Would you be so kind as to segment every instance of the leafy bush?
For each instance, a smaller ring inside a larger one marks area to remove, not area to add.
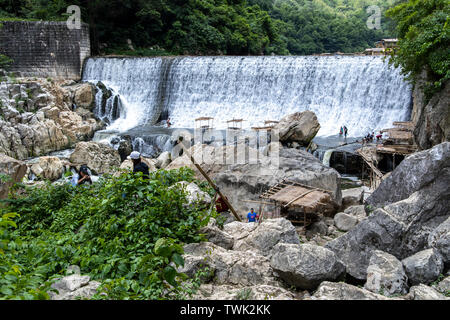
[[[64,274],[69,265],[79,265],[82,272],[103,283],[100,290],[104,293],[96,295],[96,299],[160,299],[181,298],[190,293],[198,286],[198,281],[186,280],[185,276],[177,272],[173,265],[178,266],[185,264],[182,258],[182,244],[205,240],[198,230],[209,222],[210,209],[199,204],[186,205],[186,195],[182,188],[172,186],[179,181],[194,181],[193,170],[184,169],[169,171],[161,170],[151,173],[149,180],[143,179],[141,174],[123,173],[117,177],[103,177],[98,183],[75,188],[69,185],[45,185],[39,188],[27,189],[26,195],[6,200],[6,208],[0,208],[0,212],[16,212],[5,216],[18,222],[18,228],[13,231],[2,229],[2,248],[10,248],[13,252],[8,261],[2,261],[1,275],[10,274],[12,266],[17,265],[26,285],[18,286],[8,283],[3,298],[48,298],[45,294],[52,279]],[[9,228],[16,227],[15,221],[5,220]],[[212,192],[204,184],[198,183],[202,190]]]
[[[8,68],[13,62],[13,60],[7,56],[2,54],[0,54],[0,69],[8,69]]]
[[[397,29],[399,36],[399,48],[394,56],[392,56],[390,62],[397,66],[402,65],[404,74],[413,82],[417,79],[424,70],[427,71],[429,79],[424,89],[427,99],[442,88],[445,82],[450,79],[450,27],[449,22],[450,8],[450,4],[448,0],[409,0],[401,3],[387,12],[388,16],[392,17],[397,22]]]

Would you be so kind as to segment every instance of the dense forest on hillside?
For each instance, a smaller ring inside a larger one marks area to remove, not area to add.
[[[0,18],[40,19],[45,20],[65,20],[69,16],[66,12],[68,5],[77,5],[81,7],[83,21],[90,23],[93,53],[160,54],[228,54],[232,55],[287,54],[309,54],[329,52],[357,52],[373,46],[373,42],[383,37],[393,36],[393,26],[384,16],[384,11],[398,1],[393,0],[216,0],[62,0],[0,0]],[[381,30],[369,29],[365,23],[374,12],[366,9],[372,5],[378,5],[382,15]],[[134,53],[130,51],[127,39],[132,41]]]

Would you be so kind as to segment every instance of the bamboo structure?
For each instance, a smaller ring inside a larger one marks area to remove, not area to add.
[[[195,165],[198,170],[208,182],[211,186],[222,199],[225,203],[230,209],[232,213],[237,220],[238,221],[242,222],[241,218],[239,216],[231,204],[228,200],[222,193],[218,187],[211,179],[201,167],[195,160],[193,157],[186,149],[181,143],[179,143],[182,147],[183,148],[183,152],[190,158],[191,162]]]
[[[281,181],[259,196],[262,199],[273,201],[272,205],[274,205],[281,210],[291,210],[289,216],[293,216],[292,222],[301,223],[306,226],[316,220],[319,215],[331,212],[335,209],[333,204],[332,193],[331,191],[309,186],[296,182],[288,180]]]

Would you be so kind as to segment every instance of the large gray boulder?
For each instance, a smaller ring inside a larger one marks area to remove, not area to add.
[[[442,256],[443,261],[445,265],[450,265],[450,217],[431,232],[428,238],[428,243],[429,247],[436,248]]]
[[[421,285],[414,286],[410,288],[410,291],[406,297],[405,295],[405,299],[416,300],[449,300],[449,298],[447,298],[436,290],[431,287],[427,286],[423,284],[419,284]]]
[[[367,269],[371,257],[374,250],[379,250],[386,251],[386,248],[392,248],[395,242],[399,241],[404,225],[394,219],[384,210],[378,208],[377,212],[372,213],[368,219],[364,220],[351,230],[338,238],[327,243],[325,247],[333,251],[345,265],[347,273],[356,278],[361,280],[365,280],[367,275]]]
[[[367,270],[367,279],[364,288],[375,293],[382,293],[383,295],[390,296],[396,294],[406,294],[408,291],[408,283],[407,285],[408,278],[405,273],[402,263],[394,256],[382,251],[375,250],[370,259],[369,266]]]
[[[277,286],[277,282],[274,275],[268,259],[256,253],[247,251],[243,252],[228,250],[208,242],[189,244],[184,247],[184,254],[185,266],[177,270],[193,277],[200,270],[209,271],[210,276],[203,279],[216,285],[248,286],[259,285],[263,284]]]
[[[235,209],[243,215],[247,213],[253,205],[242,201],[243,200],[259,200],[259,195],[274,185],[286,179],[314,187],[328,190],[332,192],[331,198],[325,200],[327,205],[324,210],[329,210],[333,215],[342,202],[340,184],[340,176],[337,171],[324,165],[316,158],[308,152],[301,150],[285,148],[279,151],[279,156],[275,158],[267,157],[260,155],[257,163],[236,164],[224,169],[213,175],[217,184],[228,197]]]
[[[206,227],[203,227],[200,231],[200,233],[205,234],[207,240],[212,243],[221,247],[229,250],[233,248],[234,242],[234,238],[230,235],[222,230],[218,227],[215,219],[211,219],[211,220]]]
[[[333,252],[325,248],[319,246],[308,244],[299,245],[295,244],[288,244],[280,243],[273,249],[274,253],[269,264],[287,284],[303,289],[314,289],[323,281],[332,280],[336,280],[343,276],[345,269],[343,265],[337,258]]]
[[[437,250],[433,249],[427,249],[402,260],[406,273],[412,285],[423,284],[428,284],[437,279],[439,275],[443,272],[444,266],[441,256]]]
[[[449,172],[450,166],[450,142],[445,142],[435,146],[431,149],[416,153],[409,156],[395,169],[387,179],[385,179],[366,201],[366,202],[374,207],[383,207],[389,204],[403,200],[407,198],[412,194],[435,182],[442,175],[446,176],[447,187],[450,183],[450,176]],[[449,200],[447,199],[447,205]]]
[[[395,256],[399,259],[404,259],[422,250],[429,248],[428,240],[431,233],[449,217],[450,191],[449,143],[444,143],[434,148],[412,155],[404,160],[372,195],[368,200],[373,205],[382,207],[373,211],[368,218],[363,220],[354,228],[342,236],[329,242],[326,247],[335,252],[345,265],[348,273],[358,279],[365,280],[370,258],[374,250],[381,250]]]
[[[164,152],[160,154],[155,164],[157,168],[164,169],[170,164],[172,160],[171,153],[169,152]]]
[[[3,177],[0,176],[0,199],[4,199],[8,197],[9,190],[16,182],[21,182],[27,171],[27,167],[25,163],[12,158],[3,154],[0,154],[0,174],[5,176]]]
[[[357,218],[358,220],[362,220],[366,218],[367,216],[364,205],[354,205],[356,206],[351,206],[346,209],[345,209],[344,213],[345,213],[352,216]]]
[[[31,165],[31,170],[36,176],[41,178],[41,179],[53,181],[58,180],[63,174],[65,170],[63,163],[58,157],[45,156],[39,158],[38,162]]]
[[[224,230],[233,236],[235,240],[233,250],[242,251],[253,251],[267,257],[271,256],[277,244],[282,243],[300,244],[299,238],[295,228],[292,223],[284,218],[279,218],[277,219],[268,219],[259,224],[237,222],[233,222],[224,226]]]
[[[76,272],[75,273],[57,280],[56,282],[51,285],[51,288],[58,292],[50,291],[49,293],[51,300],[74,300],[82,298],[88,299],[97,293],[97,290],[101,283],[95,281],[91,281],[90,276],[83,276]]]
[[[192,299],[197,300],[294,300],[294,294],[287,290],[277,286],[265,285],[258,285],[243,287],[238,287],[227,285],[221,285],[205,284],[200,286],[199,290]]]
[[[342,209],[344,210],[350,206],[362,205],[363,201],[365,192],[365,188],[363,187],[357,187],[359,188],[354,188],[342,190]]]
[[[433,289],[434,288],[441,293],[446,295],[449,296],[450,296],[450,276],[448,276],[436,284],[432,285]]]
[[[358,219],[355,217],[351,215],[342,212],[338,213],[334,216],[334,218],[335,226],[340,230],[346,232],[350,230],[358,224]]]
[[[288,115],[281,119],[279,123],[275,126],[274,130],[279,132],[279,141],[284,142],[296,142],[303,146],[307,146],[312,140],[316,135],[320,129],[320,125],[318,121],[317,117],[314,112],[310,111],[305,111]]]
[[[212,200],[209,194],[203,191],[193,182],[189,183],[185,181],[181,181],[176,183],[172,186],[169,188],[178,188],[184,192],[186,193],[186,198],[188,202],[189,203],[186,204],[191,205],[195,203],[206,205],[210,204]]]
[[[76,145],[74,152],[70,155],[70,162],[74,164],[81,165],[85,164],[91,169],[94,174],[114,173],[121,165],[120,158],[118,151],[105,144],[94,142],[81,142]]]
[[[346,283],[340,282],[337,283],[333,282],[323,281],[320,285],[314,294],[312,299],[319,300],[388,300],[390,299],[382,295],[373,293],[367,290],[359,288],[355,286]]]

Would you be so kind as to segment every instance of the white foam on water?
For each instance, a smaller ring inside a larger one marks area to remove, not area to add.
[[[350,137],[364,136],[369,132],[391,127],[392,122],[409,120],[412,100],[411,85],[405,82],[399,70],[392,67],[380,57],[358,56],[273,56],[267,57],[188,57],[166,58],[89,58],[82,78],[86,81],[102,81],[120,94],[125,111],[123,116],[112,123],[110,128],[122,131],[145,124],[154,124],[165,109],[175,128],[194,128],[196,118],[206,116],[214,118],[214,126],[218,129],[227,129],[227,120],[244,119],[243,127],[263,126],[265,120],[279,120],[286,115],[307,110],[315,111],[321,125],[319,136],[337,135],[341,126],[347,125]]]

